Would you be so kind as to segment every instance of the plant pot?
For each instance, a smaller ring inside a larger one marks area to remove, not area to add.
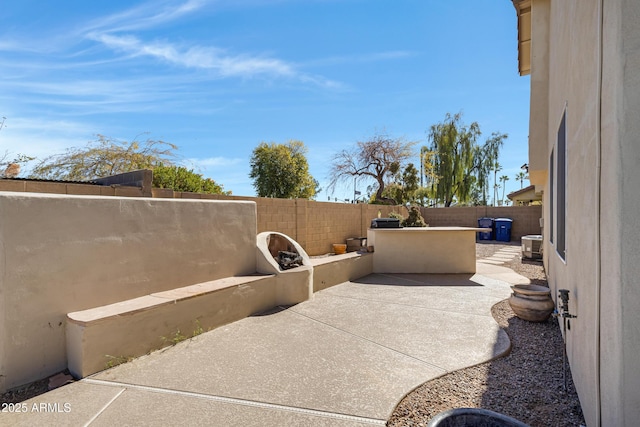
[[[555,305],[551,297],[550,289],[546,287],[537,285],[514,285],[510,288],[514,291],[509,299],[509,303],[516,316],[524,320],[535,322],[542,322],[547,320],[555,308]]]
[[[333,244],[333,251],[336,255],[339,254],[344,254],[346,253],[347,245],[345,244]]]
[[[499,413],[488,410],[476,408],[456,408],[439,413],[429,422],[428,427],[520,427],[528,427],[527,425],[515,419]]]

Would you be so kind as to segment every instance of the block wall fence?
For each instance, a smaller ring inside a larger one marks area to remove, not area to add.
[[[366,237],[368,228],[372,219],[378,217],[378,211],[382,217],[388,217],[392,211],[407,216],[407,210],[402,206],[394,206],[321,202],[304,199],[282,199],[236,196],[229,196],[179,192],[168,189],[152,189],[150,196],[156,198],[174,198],[252,201],[256,203],[257,215],[257,232],[276,231],[292,237],[311,255],[320,255],[332,252],[332,243],[344,243],[347,238]],[[519,241],[521,236],[531,234],[542,234],[539,219],[542,215],[542,206],[533,206],[491,207],[479,206],[477,207],[421,208],[422,215],[430,226],[458,226],[477,227],[477,220],[482,217],[502,218],[513,218],[512,241]],[[0,179],[0,191],[35,192],[44,193],[130,197],[149,197],[149,191],[139,187],[113,185],[107,186],[57,182]]]

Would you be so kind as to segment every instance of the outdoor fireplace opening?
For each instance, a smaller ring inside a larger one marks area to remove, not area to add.
[[[291,242],[283,236],[276,234],[271,234],[267,236],[267,244],[270,254],[278,264],[281,270],[285,270],[302,266],[303,264],[303,259]]]
[[[270,258],[268,262],[280,271],[288,270],[307,265],[310,265],[309,257],[299,244],[284,234],[275,232],[266,232],[258,234],[258,247],[262,252],[265,258]]]

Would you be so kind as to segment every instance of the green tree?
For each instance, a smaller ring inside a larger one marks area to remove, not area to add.
[[[506,183],[509,179],[510,178],[506,175],[504,175],[500,177],[500,181],[502,184],[503,192],[502,199],[502,203],[505,204],[505,199]]]
[[[338,152],[332,159],[332,165],[329,175],[330,180],[329,189],[334,189],[338,182],[349,180],[355,176],[371,178],[377,184],[375,198],[376,202],[390,201],[383,196],[386,186],[404,163],[414,155],[413,148],[416,142],[407,141],[403,138],[393,138],[384,133],[379,133],[365,141],[358,141],[355,147]]]
[[[429,150],[427,146],[422,146],[420,152],[421,167],[420,180],[420,187],[416,192],[416,202],[422,206],[429,205],[429,201],[435,197],[435,185],[437,181],[437,177],[435,173],[433,161],[436,153]]]
[[[40,161],[33,169],[30,177],[41,179],[74,180],[89,180],[140,169],[151,168],[158,164],[162,163],[171,165],[176,156],[177,146],[164,141],[148,139],[142,143],[135,140],[130,142],[113,139],[99,134],[98,139],[81,148],[69,148],[62,154],[50,156]]]
[[[318,191],[318,183],[310,174],[306,156],[307,148],[302,141],[292,140],[285,144],[267,143],[262,142],[254,149],[250,162],[251,170],[249,175],[254,181],[253,185],[259,197],[290,198],[313,198]]]
[[[494,206],[498,204],[497,202],[498,198],[499,191],[500,185],[498,184],[497,173],[502,170],[502,166],[498,163],[500,162],[495,161],[495,164],[493,165],[494,181],[494,191],[493,202]]]
[[[153,187],[173,189],[175,191],[199,193],[212,194],[217,194],[230,195],[231,191],[224,191],[223,187],[210,178],[203,178],[201,174],[198,174],[193,171],[181,166],[166,166],[161,163],[153,167]]]
[[[405,168],[402,175],[403,191],[403,202],[414,202],[416,198],[416,192],[419,187],[419,180],[418,171],[413,164],[414,163],[409,163]]]
[[[383,198],[391,200],[396,204],[403,204],[415,202],[416,192],[419,187],[418,182],[419,180],[418,171],[412,163],[410,163],[403,169],[401,174],[399,169],[394,175],[394,181],[387,184],[383,193]],[[395,170],[395,166],[391,170]]]
[[[482,205],[487,205],[487,191],[489,184],[489,176],[499,158],[499,151],[502,146],[504,141],[508,136],[494,131],[489,138],[485,142],[482,146],[476,149],[477,186],[480,193],[482,193]]]
[[[432,157],[433,171],[432,185],[434,190],[436,201],[441,201],[446,206],[450,206],[454,200],[462,204],[469,203],[479,191],[483,193],[483,203],[486,203],[486,188],[488,184],[488,177],[492,161],[498,157],[500,147],[507,134],[493,133],[483,145],[478,145],[477,141],[481,133],[478,123],[474,122],[467,126],[461,121],[462,113],[453,114],[447,113],[444,121],[431,126],[429,133],[430,145],[427,150],[434,153]]]
[[[528,177],[524,171],[522,171],[517,174],[516,173],[515,179],[521,183],[521,190],[523,187],[523,181],[526,179],[528,179]]]

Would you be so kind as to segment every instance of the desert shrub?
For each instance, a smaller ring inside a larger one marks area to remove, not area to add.
[[[418,207],[413,206],[409,208],[409,214],[407,218],[402,220],[401,225],[404,227],[427,227],[428,225],[424,220],[422,216]]]

